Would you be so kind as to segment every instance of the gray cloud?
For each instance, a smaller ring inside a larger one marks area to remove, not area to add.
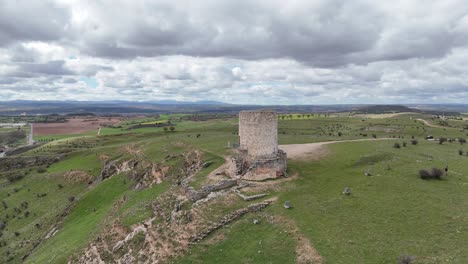
[[[61,39],[66,31],[66,27],[70,18],[69,9],[47,0],[43,1],[31,1],[19,0],[17,1],[0,1],[0,46],[4,46],[13,43],[21,41],[51,41]]]
[[[0,1],[0,99],[38,98],[45,99],[121,99],[138,100],[167,99],[188,100],[207,99],[238,103],[294,103],[427,102],[457,102],[468,99],[468,74],[465,69],[468,58],[468,4],[464,1],[416,1],[390,2],[359,0],[304,1],[300,0],[288,1],[271,0],[251,1],[243,0],[223,2],[204,0],[188,3],[167,0],[153,1],[138,0],[134,1],[20,1]],[[96,81],[98,87],[89,83]]]
[[[22,72],[34,74],[59,75],[72,75],[74,74],[71,70],[67,69],[65,65],[64,66],[65,61],[50,61],[46,63],[25,63],[19,64],[20,70]]]

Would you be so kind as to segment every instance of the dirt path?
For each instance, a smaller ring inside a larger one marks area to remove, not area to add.
[[[30,123],[30,132],[28,136],[28,145],[32,145],[34,144],[33,135],[34,132],[33,123]]]
[[[337,143],[348,142],[370,141],[383,140],[390,140],[394,138],[380,138],[378,139],[361,139],[349,140],[335,141],[321,142],[301,144],[296,144],[280,145],[279,148],[287,153],[288,159],[308,159],[317,160],[326,156],[329,152],[325,145]]]
[[[225,177],[223,176],[222,176],[230,167],[232,163],[232,161],[230,157],[228,156],[224,156],[225,162],[221,166],[217,168],[207,175],[207,179],[211,182],[211,181],[214,182],[218,181],[223,178]]]
[[[431,127],[440,128],[447,128],[447,127],[435,125],[430,123],[426,120],[422,119],[417,119],[417,120],[422,122],[426,125]]]

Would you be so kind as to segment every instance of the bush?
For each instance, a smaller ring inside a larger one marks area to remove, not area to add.
[[[462,138],[458,138],[458,142],[462,145],[466,143],[466,139]]]
[[[411,264],[413,262],[414,258],[413,256],[405,255],[404,255],[399,258],[399,262],[397,263],[402,264]]]
[[[400,144],[397,142],[395,142],[393,146],[393,147],[398,149],[401,148]]]
[[[443,175],[444,174],[443,170],[436,168],[432,168],[431,173],[432,177],[436,179],[440,179]]]
[[[411,142],[412,145],[417,145],[418,143],[419,142],[415,139],[412,139]]]
[[[407,145],[406,141],[405,143],[404,141],[402,144],[403,147],[406,147]]]
[[[432,170],[430,171],[423,169],[419,171],[419,175],[421,179],[438,179],[440,180],[444,173],[443,170],[434,167],[434,168],[430,169]]]
[[[443,137],[442,137],[440,138],[439,139],[439,144],[442,144],[447,141],[447,138]]]
[[[24,176],[24,174],[20,173],[13,173],[11,174],[10,174],[6,176],[9,182],[11,183],[21,180]]]
[[[464,151],[460,149],[458,152],[458,153],[461,157],[464,153]]]
[[[430,179],[431,177],[431,173],[427,170],[423,169],[419,171],[420,178],[423,179]]]

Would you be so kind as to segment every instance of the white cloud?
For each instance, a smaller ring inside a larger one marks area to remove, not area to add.
[[[464,102],[468,97],[468,74],[465,69],[468,58],[468,4],[464,1],[451,0],[439,1],[396,1],[390,2],[357,0],[309,1],[223,1],[204,0],[188,3],[173,1],[80,1],[64,0],[39,2],[24,1],[0,2],[0,60],[0,100],[23,99],[70,99],[93,100],[104,99],[139,100],[177,99],[182,100],[219,100],[231,103],[284,104],[442,102]],[[97,79],[98,86],[93,89],[80,80],[84,77]]]

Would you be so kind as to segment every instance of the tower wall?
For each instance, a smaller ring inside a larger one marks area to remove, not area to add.
[[[263,111],[241,111],[239,114],[239,126],[240,148],[247,150],[249,156],[253,158],[270,157],[274,156],[278,153],[277,136],[277,114],[273,111],[261,110]]]

